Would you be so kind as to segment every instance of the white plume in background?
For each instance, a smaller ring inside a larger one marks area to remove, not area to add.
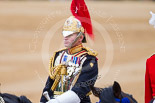
[[[154,26],[155,29],[155,15],[151,10],[150,13],[152,16],[149,21],[149,24]]]

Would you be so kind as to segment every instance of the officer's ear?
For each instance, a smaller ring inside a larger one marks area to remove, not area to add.
[[[79,40],[81,43],[84,37],[82,34],[79,38]]]

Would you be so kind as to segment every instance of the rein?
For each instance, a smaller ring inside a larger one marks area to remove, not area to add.
[[[126,97],[125,97],[121,99],[115,98],[116,103],[117,102],[124,103],[130,103],[130,100]],[[101,103],[101,100],[98,100],[100,101],[95,103]]]

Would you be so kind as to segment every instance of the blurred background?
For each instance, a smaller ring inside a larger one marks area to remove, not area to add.
[[[70,8],[71,0],[4,0],[0,0],[0,69],[0,84],[1,82],[0,90],[3,94],[5,92],[14,94],[18,96],[23,95],[27,96],[33,103],[39,102],[41,94],[48,76],[48,72],[49,58],[52,56],[53,52],[63,48],[62,26],[67,18],[71,15]],[[90,13],[94,29],[95,38],[94,42],[87,37],[88,43],[83,44],[99,52],[98,58],[99,72],[99,77],[95,85],[95,86],[100,87],[106,87],[112,85],[114,81],[118,81],[121,86],[123,91],[133,95],[139,103],[144,103],[144,87],[145,67],[146,61],[155,51],[155,28],[148,23],[149,19],[151,18],[150,11],[155,12],[155,2],[152,0],[113,0],[86,0],[87,5]],[[96,103],[99,99],[91,95],[92,103]]]
[[[0,0],[1,1],[72,1],[70,0]],[[155,0],[84,0],[87,1],[155,1]]]

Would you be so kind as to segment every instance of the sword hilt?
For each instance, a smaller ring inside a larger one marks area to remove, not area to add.
[[[48,101],[50,100],[50,99],[49,95],[47,91],[46,90],[43,94]]]

